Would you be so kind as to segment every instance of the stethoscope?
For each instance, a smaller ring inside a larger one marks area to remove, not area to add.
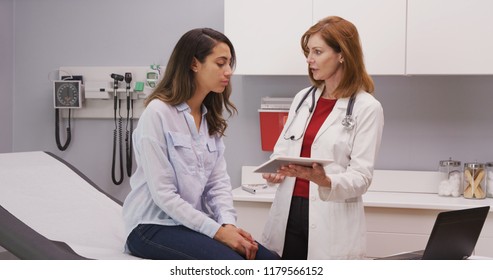
[[[315,107],[315,93],[317,88],[315,86],[311,86],[305,94],[297,106],[295,111],[295,115],[287,127],[283,136],[285,140],[291,140],[296,141],[302,138],[306,129],[308,124],[309,116],[307,117],[303,131],[299,137],[293,135],[286,137],[287,132],[289,131],[297,116],[298,116],[298,112],[301,107],[310,94],[312,101],[309,110],[310,116],[313,112]],[[341,123],[344,128],[348,130],[352,130],[355,125],[355,121],[352,115],[352,112],[354,105],[356,94],[353,94],[350,98],[348,104],[345,117],[342,119]]]

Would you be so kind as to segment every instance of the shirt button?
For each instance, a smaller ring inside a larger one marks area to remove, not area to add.
[[[310,228],[312,229],[316,229],[317,225],[316,227],[316,224],[311,224]]]
[[[311,196],[311,201],[316,201],[316,197],[315,196]]]

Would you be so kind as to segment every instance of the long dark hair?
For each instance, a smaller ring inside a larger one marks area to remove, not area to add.
[[[195,75],[191,68],[192,63],[194,58],[203,63],[207,56],[211,54],[213,49],[218,43],[222,42],[228,45],[230,50],[231,56],[230,65],[233,70],[237,59],[236,58],[234,47],[228,38],[222,33],[210,28],[197,28],[189,31],[182,36],[177,43],[171,55],[165,70],[163,77],[154,90],[147,98],[144,103],[146,107],[152,99],[158,99],[171,105],[177,105],[187,101],[192,97],[195,91]],[[238,112],[235,106],[230,100],[232,89],[229,82],[224,91],[220,94],[208,94],[203,102],[208,111],[206,118],[211,136],[216,134],[223,136],[227,126],[227,121],[222,115],[224,108],[228,112],[230,116]]]

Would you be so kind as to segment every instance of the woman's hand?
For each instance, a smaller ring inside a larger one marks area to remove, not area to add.
[[[294,164],[290,164],[282,167],[278,172],[278,174],[290,177],[296,177],[308,180],[313,182],[320,186],[331,187],[331,183],[330,179],[326,174],[324,169],[321,165],[317,163],[313,163],[311,167],[308,167]]]
[[[256,253],[258,250],[258,244],[249,233],[245,231],[230,224],[225,225],[221,226],[214,236],[214,239],[217,240],[226,245],[246,258],[246,259],[251,260],[255,259]]]
[[[275,184],[280,183],[284,180],[285,176],[278,173],[263,173],[262,176],[268,183],[272,183]]]

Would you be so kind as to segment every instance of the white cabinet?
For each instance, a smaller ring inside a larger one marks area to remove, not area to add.
[[[355,24],[360,34],[367,69],[370,75],[419,75],[424,74],[457,75],[493,75],[493,19],[490,15],[493,10],[493,0],[349,0],[345,1],[325,0],[255,0],[245,1],[225,0],[225,32],[231,39],[237,50],[238,62],[236,74],[247,75],[307,75],[306,63],[300,47],[300,37],[313,23],[326,16],[337,15],[347,19]]]
[[[234,74],[247,75],[307,75],[307,67],[300,43],[301,35],[312,25],[312,2],[304,0],[250,0],[246,1],[224,0],[225,16],[225,33],[232,42],[235,48],[237,56],[237,66]]]
[[[493,74],[493,18],[491,14],[493,10],[493,0],[408,0],[408,20],[407,74]]]
[[[313,17],[315,22],[329,15],[336,15],[346,19],[353,23],[358,30],[362,44],[366,67],[368,72],[373,75],[405,75],[406,24],[406,0],[351,0],[347,1],[331,0],[313,0]]]
[[[383,257],[398,253],[425,249],[427,243],[435,221],[439,212],[447,211],[444,209],[424,209],[402,208],[365,207],[365,213],[367,220],[367,257],[372,258]],[[482,230],[474,251],[474,255],[490,258],[493,257],[493,219],[490,212]]]
[[[331,15],[337,15],[347,19],[354,23],[358,29],[362,41],[367,69],[370,74],[383,75],[401,75],[405,73],[405,40],[406,0],[375,0],[371,1],[359,0],[336,1],[332,0],[272,0],[262,1],[258,0],[244,1],[225,0],[225,33],[233,43],[237,52],[238,62],[235,74],[246,75],[307,75],[307,68],[300,44],[301,37],[308,28],[321,18]]]

